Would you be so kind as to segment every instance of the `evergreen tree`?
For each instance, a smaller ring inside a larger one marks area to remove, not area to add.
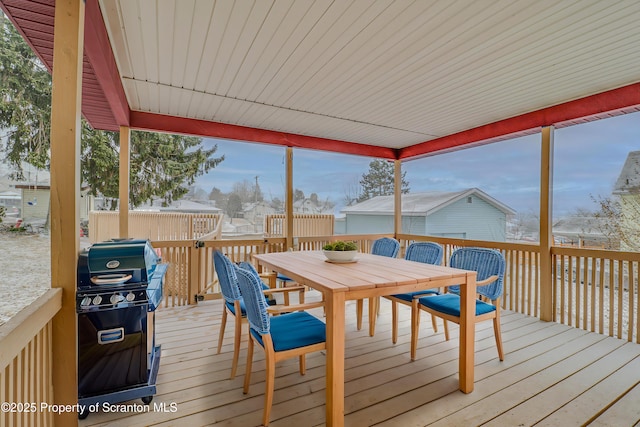
[[[233,219],[238,213],[242,212],[242,202],[239,195],[236,193],[231,193],[228,198],[227,202],[226,211],[230,218]]]
[[[4,14],[0,13],[0,127],[4,133],[0,138],[1,148],[14,171],[11,178],[24,181],[23,161],[41,169],[47,169],[49,160],[48,156],[50,125],[51,78],[48,72]]]
[[[24,180],[23,161],[40,169],[49,169],[51,88],[51,78],[48,72],[6,17],[0,13],[0,127],[7,133],[0,138],[0,149],[14,170],[12,177],[17,180]],[[188,192],[188,186],[193,184],[196,177],[206,173],[222,161],[225,157],[213,158],[217,145],[208,150],[201,147],[201,138],[133,131],[131,135],[130,184],[130,202],[133,207],[156,198],[161,198],[167,203],[179,198]],[[111,201],[111,207],[115,208],[118,195],[119,133],[94,130],[83,119],[82,130],[81,175],[84,184],[89,184],[91,194],[102,195]]]
[[[380,195],[394,195],[394,167],[393,163],[381,159],[377,159],[370,162],[368,172],[362,175],[362,179],[360,180],[361,192],[357,200],[358,203]],[[401,174],[402,185],[401,186],[401,191],[404,195],[409,192],[409,184],[405,179],[406,171]]]

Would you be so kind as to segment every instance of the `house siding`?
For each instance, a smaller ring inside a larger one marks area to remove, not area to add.
[[[22,198],[21,215],[25,222],[41,220],[46,220],[49,212],[49,206],[50,190],[48,189],[22,189]],[[29,202],[33,202],[30,206]]]
[[[470,189],[463,192],[438,194],[424,193],[421,200],[419,193],[403,201],[402,232],[408,234],[492,241],[506,241],[506,217],[512,210],[496,201],[478,189]],[[392,233],[394,229],[394,218],[389,209],[390,196],[382,196],[377,200],[367,201],[344,210],[346,226],[344,231],[348,234]]]
[[[393,215],[373,215],[351,214],[347,213],[345,222],[346,224],[346,234],[390,233],[394,233],[394,219]],[[425,235],[425,216],[410,216],[402,215],[402,232],[408,234]]]
[[[480,198],[471,195],[471,203],[467,203],[467,197],[457,201],[435,212],[427,217],[426,234],[436,236],[462,238],[476,240],[499,241],[506,241],[506,214]]]
[[[622,216],[620,220],[622,224],[622,228],[624,236],[621,236],[620,246],[620,250],[625,251],[638,251],[640,248],[640,223],[637,218],[640,211],[640,194],[625,194],[620,196],[620,205]]]

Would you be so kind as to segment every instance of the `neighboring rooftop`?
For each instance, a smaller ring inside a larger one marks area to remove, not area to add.
[[[436,191],[402,194],[402,214],[424,215],[428,215],[440,209],[465,197],[475,195],[481,198],[508,214],[515,214],[514,210],[490,196],[478,188],[473,188],[455,192],[446,192]],[[378,196],[352,206],[347,207],[341,210],[342,213],[375,214],[394,214],[394,195],[388,196]]]
[[[619,195],[628,194],[635,194],[640,193],[640,151],[634,151],[629,153],[613,189],[613,194]]]

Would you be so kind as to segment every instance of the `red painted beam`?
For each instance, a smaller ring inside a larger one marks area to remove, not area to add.
[[[509,136],[529,133],[544,126],[553,125],[559,127],[568,122],[601,115],[608,115],[622,113],[624,109],[640,105],[640,82],[630,85],[553,106],[468,130],[421,143],[401,149],[399,155],[399,159],[408,159],[438,152],[460,149],[469,144],[488,142]]]
[[[356,143],[275,131],[207,121],[144,112],[130,111],[130,125],[132,129],[164,132],[236,140],[240,141],[255,142],[291,147],[302,148],[389,159],[396,159],[396,149]]]
[[[102,15],[97,0],[87,0],[85,8],[85,26],[84,53],[91,63],[95,75],[102,88],[105,97],[118,126],[129,126],[129,116],[130,112],[128,104],[111,47]]]

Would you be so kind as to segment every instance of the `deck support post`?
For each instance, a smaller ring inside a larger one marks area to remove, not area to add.
[[[52,380],[54,401],[48,403],[60,405],[78,405],[77,356],[77,322],[75,309],[76,269],[79,246],[80,157],[81,149],[81,103],[85,4],[83,0],[58,0],[55,5],[53,62],[55,66],[52,75],[52,100],[50,142],[51,152],[51,198],[50,202],[51,234],[51,287],[63,289],[61,308],[52,320]],[[71,411],[54,414],[54,425],[61,426],[77,425],[78,413]],[[43,379],[44,384],[48,384],[49,379]]]
[[[540,230],[539,234],[540,246],[540,305],[541,309],[540,316],[541,320],[548,321],[553,321],[553,292],[552,259],[551,248],[553,244],[552,227],[553,174],[554,126],[546,126],[542,128],[541,137],[541,155],[540,186]]]
[[[285,209],[286,225],[285,237],[286,239],[286,250],[294,249],[294,239],[293,200],[293,147],[287,147],[286,150],[286,205]]]
[[[119,139],[120,143],[119,162],[119,238],[129,238],[129,206],[130,184],[130,128],[125,126],[120,126],[120,135]]]
[[[395,160],[394,163],[394,234],[396,238],[402,231],[402,208],[401,203],[402,183],[401,160]]]

